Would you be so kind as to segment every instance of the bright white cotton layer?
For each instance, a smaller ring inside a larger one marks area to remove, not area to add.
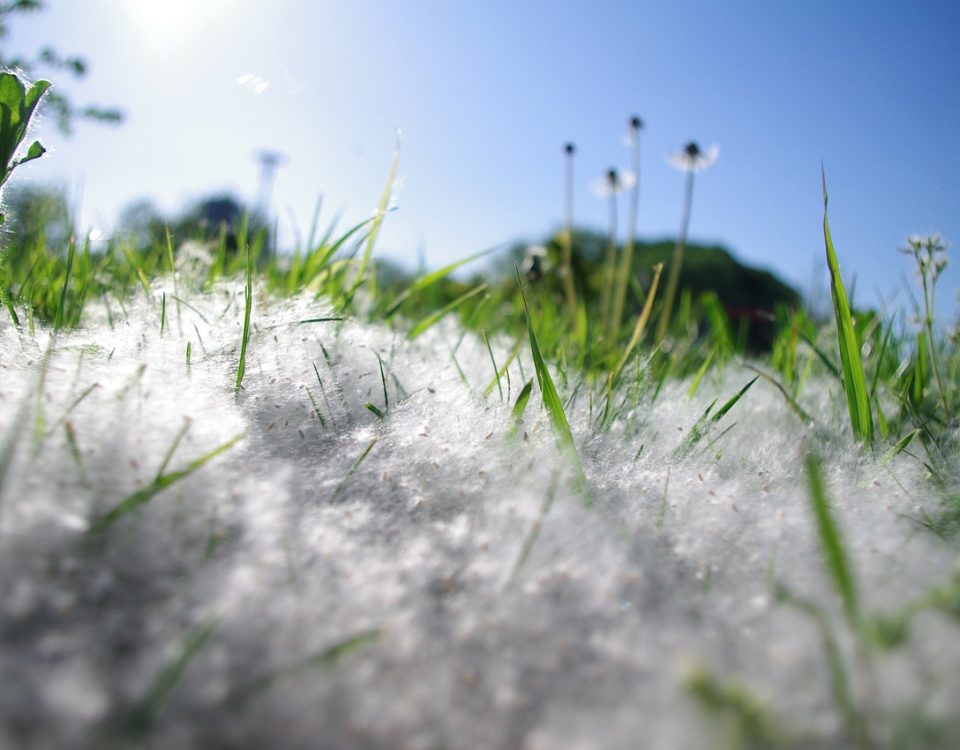
[[[823,455],[829,491],[869,609],[895,609],[952,574],[956,551],[916,523],[939,502],[918,461],[903,455],[885,464],[849,449],[843,398],[832,380],[807,384],[801,401],[817,422],[805,428],[774,388],[759,380],[722,423],[732,431],[678,459],[675,451],[710,400],[726,400],[754,375],[738,365],[706,379],[691,399],[687,382],[669,383],[652,406],[648,391],[606,433],[593,430],[600,398],[580,388],[569,414],[593,503],[587,506],[535,394],[514,437],[509,408],[533,370],[527,351],[510,368],[509,401],[482,394],[494,373],[484,343],[445,321],[412,343],[399,331],[355,321],[295,323],[330,314],[329,304],[306,296],[282,302],[257,294],[243,390],[234,392],[243,309],[242,288],[224,286],[177,306],[168,287],[166,330],[161,337],[158,299],[112,306],[113,328],[97,302],[84,330],[58,336],[0,326],[0,590],[0,747],[99,747],[124,733],[147,733],[156,747],[342,747],[713,748],[726,740],[683,687],[686,674],[698,667],[749,686],[792,731],[813,736],[804,746],[841,744],[844,737],[818,632],[809,618],[772,599],[774,581],[824,606],[851,656],[833,593],[826,580],[806,492],[803,458],[811,448]],[[914,622],[907,647],[874,663],[874,728],[883,738],[896,711],[912,709],[946,722],[960,703],[960,631],[940,614],[924,614]],[[190,426],[165,470],[177,470],[242,433],[242,441],[97,535],[85,531],[112,507],[152,481],[185,422]],[[173,693],[157,689],[159,675],[174,663],[188,640],[207,624],[215,629],[184,669]],[[365,633],[354,649],[311,663],[308,658]],[[514,342],[502,341],[493,349],[502,363]],[[155,711],[129,718],[153,694]],[[377,354],[383,362],[389,402],[385,405]],[[368,401],[387,413],[382,421],[364,406]],[[864,670],[852,670],[858,696]]]

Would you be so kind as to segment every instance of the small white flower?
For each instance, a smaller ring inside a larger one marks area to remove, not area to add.
[[[689,142],[682,151],[671,155],[667,157],[668,163],[682,171],[697,172],[707,169],[717,160],[719,153],[719,148],[717,144],[713,144],[705,151],[701,150],[696,142]]]

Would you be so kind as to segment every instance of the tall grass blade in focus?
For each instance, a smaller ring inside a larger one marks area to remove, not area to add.
[[[240,392],[245,371],[247,349],[250,336],[250,322],[252,307],[252,262],[247,232],[247,226],[245,221],[238,236],[240,249],[245,252],[246,266],[245,300],[243,324],[240,353],[235,386],[235,391]]]
[[[831,282],[832,299],[839,341],[839,351],[841,362],[843,387],[847,401],[851,424],[855,438],[869,447],[873,441],[873,426],[868,389],[860,354],[860,346],[850,309],[829,227],[827,212],[828,197],[826,184],[825,171],[822,170],[822,180],[824,209],[823,228],[827,261]]]

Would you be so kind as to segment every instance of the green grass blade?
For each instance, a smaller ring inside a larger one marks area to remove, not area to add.
[[[383,630],[371,630],[359,633],[329,647],[306,657],[294,664],[269,673],[257,678],[235,690],[228,699],[228,703],[235,705],[245,703],[263,693],[279,680],[312,669],[331,669],[343,658],[367,645],[374,643],[382,637]]]
[[[822,170],[824,209],[823,228],[827,260],[831,281],[831,290],[839,341],[839,348],[843,377],[843,387],[847,399],[852,429],[857,440],[871,447],[873,440],[873,427],[869,395],[860,353],[860,346],[840,272],[838,261],[830,232],[827,214],[828,199],[825,174]]]
[[[388,391],[383,366],[383,362],[378,352],[374,352],[378,362],[379,371],[381,379],[384,401],[384,409],[390,408],[389,407]]]
[[[500,380],[507,372],[509,367],[518,355],[522,345],[523,338],[518,339],[503,365],[497,371],[494,377],[487,386],[484,391],[484,396],[489,396],[495,387],[500,387]],[[510,381],[508,375],[508,387]]]
[[[544,405],[558,435],[563,443],[571,447],[575,446],[573,438],[560,398],[548,369],[542,357],[528,307],[519,272],[517,271],[518,283],[520,287],[526,319],[529,340],[537,381],[540,388]]]
[[[901,453],[906,449],[915,437],[921,434],[921,430],[919,428],[915,428],[901,439],[885,453],[881,459],[881,463],[888,463],[892,458]]]
[[[654,268],[654,274],[643,307],[634,327],[631,338],[610,379],[610,387],[614,388],[633,351],[641,339],[648,323],[658,288],[663,269],[663,263],[658,263]]]
[[[559,480],[559,476],[555,474],[552,478],[540,509],[538,516],[532,525],[523,543],[504,586],[505,591],[512,589],[519,578],[519,574],[529,557],[538,538],[547,516],[555,499]]]
[[[709,404],[707,408],[690,430],[686,438],[676,450],[674,456],[679,457],[687,455],[720,421],[736,404],[754,384],[759,376],[756,376],[751,380],[721,406],[717,411],[713,413],[713,408],[717,402],[716,398]],[[723,432],[724,435],[731,430],[732,426]]]
[[[522,417],[530,397],[532,391],[533,381],[532,377],[523,387],[516,401],[512,410],[512,416],[517,423]]]
[[[706,711],[717,717],[723,717],[731,721],[731,747],[768,749],[792,746],[791,738],[763,703],[743,686],[733,681],[722,681],[711,674],[703,667],[698,666],[686,677],[684,686]]]
[[[235,391],[239,392],[245,372],[247,350],[250,334],[250,322],[252,307],[252,263],[249,245],[245,242],[245,232],[242,232],[243,238],[242,244],[246,252],[246,274],[244,320],[242,333],[240,354],[235,387]]]
[[[390,199],[396,179],[400,156],[399,135],[387,181],[382,192],[365,247],[355,279],[346,296],[346,305],[350,302],[359,288],[365,280],[375,244],[384,218],[388,210]],[[370,278],[375,282],[375,275]]]
[[[74,263],[76,247],[75,242],[72,237],[68,244],[68,252],[65,273],[61,290],[60,301],[57,309],[54,328],[57,332],[62,329],[65,319],[65,314],[66,302],[69,284]]]
[[[711,421],[716,424],[723,418],[753,385],[759,377],[754,377],[733,396],[712,416]]]
[[[231,448],[244,436],[244,432],[190,463],[182,469],[157,476],[153,482],[128,496],[90,526],[87,534],[98,534],[150,500],[159,493],[198,470],[210,461]]]
[[[842,382],[842,375],[839,368],[823,350],[806,331],[800,329],[798,332],[800,337],[808,344],[823,364],[833,376]]]
[[[481,331],[482,337],[486,345],[494,372],[494,378],[498,390],[500,402],[502,402],[504,397],[500,379],[500,372],[497,366],[495,358],[488,338],[485,331]]]
[[[333,257],[347,242],[351,238],[366,226],[374,222],[376,217],[370,217],[357,223],[341,236],[331,245],[321,244],[317,251],[306,258],[304,262],[303,283],[308,286],[315,276],[326,269],[328,263]]]
[[[839,530],[830,508],[819,460],[815,455],[809,454],[805,461],[811,504],[816,522],[817,530],[828,576],[841,599],[845,616],[855,630],[859,624],[859,604],[854,580]]]
[[[20,326],[20,321],[13,304],[2,283],[0,283],[0,300],[6,308],[15,326],[19,328]]]
[[[791,410],[806,424],[813,424],[813,419],[786,390],[783,385],[772,376],[759,368],[749,363],[744,362],[743,365],[748,369],[754,372],[761,378],[775,387],[781,394]]]
[[[692,398],[698,389],[703,377],[704,377],[718,351],[719,345],[715,344],[705,359],[696,373],[692,382],[688,390],[688,397]]]
[[[833,697],[852,734],[862,740],[865,729],[862,715],[856,704],[851,688],[851,682],[839,643],[833,633],[826,613],[814,603],[795,596],[785,586],[777,585],[773,591],[777,600],[795,608],[812,619],[819,630],[827,663]]]
[[[347,481],[356,471],[378,442],[378,438],[374,438],[365,448],[361,454],[351,466],[333,492],[331,498],[336,498],[339,493]],[[366,406],[369,408],[372,404]],[[375,406],[372,411],[376,410]]]
[[[504,245],[497,245],[440,268],[417,279],[403,292],[395,298],[385,310],[384,316],[387,320],[394,315],[402,304],[412,296],[437,283],[459,268],[466,264],[490,254],[502,248]]]
[[[578,476],[578,481],[583,481],[584,477],[583,471],[569,424],[564,411],[563,405],[540,351],[518,268],[516,272],[524,309],[529,340],[537,381],[541,391],[542,400],[561,443],[568,449]]]
[[[408,340],[414,340],[438,322],[449,313],[458,307],[466,301],[487,289],[488,283],[480,283],[440,309],[432,313],[415,325],[407,335]]]
[[[153,727],[181,681],[190,663],[210,640],[217,627],[217,622],[212,620],[197,625],[187,633],[176,656],[164,666],[151,685],[145,697],[130,711],[125,722],[124,733],[128,741],[138,741],[144,739]]]

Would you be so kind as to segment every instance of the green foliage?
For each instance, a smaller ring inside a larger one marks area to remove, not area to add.
[[[45,92],[49,89],[50,83],[42,80],[28,86],[19,76],[8,72],[0,72],[0,189],[7,182],[13,172],[19,165],[38,158],[44,154],[45,150],[39,141],[34,141],[23,156],[16,156],[24,139],[32,117]],[[5,220],[0,213],[0,224]]]

